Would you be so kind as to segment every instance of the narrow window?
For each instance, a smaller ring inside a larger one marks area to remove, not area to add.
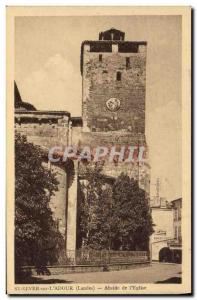
[[[121,81],[121,72],[117,72],[116,77],[117,81]]]
[[[130,57],[126,57],[126,69],[129,69],[130,67]]]
[[[102,54],[99,54],[99,62],[102,62]]]

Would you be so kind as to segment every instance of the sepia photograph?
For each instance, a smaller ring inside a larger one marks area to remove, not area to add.
[[[191,62],[191,7],[30,7],[7,7],[7,142],[8,148],[7,187],[7,294],[183,294],[191,293],[191,168],[190,164],[191,142],[191,110]]]

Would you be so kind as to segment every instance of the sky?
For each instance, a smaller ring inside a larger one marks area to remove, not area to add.
[[[181,110],[181,16],[76,16],[54,17],[15,17],[15,78],[23,100],[31,103],[39,110],[65,110],[70,112],[72,116],[81,116],[82,90],[82,81],[80,71],[80,53],[82,40],[98,40],[99,32],[113,27],[125,32],[125,40],[132,41],[147,41],[147,68],[146,91],[146,135],[149,151],[149,158],[151,169],[151,197],[156,193],[155,187],[156,179],[160,177],[160,195],[170,201],[181,196]]]

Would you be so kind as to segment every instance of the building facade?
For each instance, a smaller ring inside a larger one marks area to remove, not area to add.
[[[169,245],[169,247],[172,252],[173,260],[178,263],[181,263],[182,261],[182,219],[182,198],[179,198],[172,201],[173,217],[173,222],[174,240]]]
[[[154,227],[154,232],[151,237],[151,248],[152,260],[167,262],[172,262],[181,263],[182,257],[182,240],[181,225],[181,221],[182,199],[180,198],[175,200],[174,200],[167,204],[166,207],[161,206],[157,207],[151,207],[152,216]]]
[[[172,203],[174,218],[174,238],[177,242],[181,243],[182,241],[181,225],[182,213],[182,198],[178,198],[180,199],[173,200]]]
[[[168,247],[168,243],[173,240],[174,236],[173,227],[173,212],[172,208],[156,207],[152,207],[151,210],[154,227],[154,232],[151,237],[151,251],[152,259],[153,261],[157,261],[161,260],[161,253],[162,249]]]

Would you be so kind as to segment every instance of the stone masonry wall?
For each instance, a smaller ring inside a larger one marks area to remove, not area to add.
[[[84,131],[107,131],[120,130],[122,129],[134,133],[144,133],[145,129],[145,92],[146,70],[146,45],[140,45],[137,53],[118,53],[118,47],[110,53],[106,52],[101,53],[95,52],[90,52],[86,44],[83,53],[83,111]],[[106,106],[106,101],[111,98],[118,98],[120,101],[120,109],[116,112],[110,112]],[[121,72],[121,80],[117,81],[117,72]],[[127,65],[126,60],[130,60]]]
[[[21,134],[26,136],[28,141],[32,143],[41,147],[46,150],[46,160],[47,162],[48,150],[49,148],[54,146],[67,145],[69,128],[68,124],[68,120],[67,116],[59,116],[51,122],[51,117],[55,117],[51,114],[47,115],[46,113],[36,115],[36,113],[27,115],[28,114],[20,112],[15,114],[15,131]],[[63,166],[59,166],[55,164],[47,163],[42,162],[46,168],[50,168],[52,172],[56,173],[56,177],[59,183],[58,186],[58,191],[55,192],[54,196],[52,196],[49,204],[51,209],[53,213],[53,217],[56,222],[60,232],[65,236],[66,224],[66,216],[67,176],[66,170]],[[27,116],[29,118],[27,123]]]
[[[146,146],[145,129],[145,104],[146,82],[146,43],[137,45],[137,52],[120,52],[119,44],[109,43],[112,51],[104,52],[92,51],[94,42],[90,42],[90,46],[87,41],[83,46],[82,53],[82,66],[83,98],[82,102],[83,122],[83,131],[80,135],[80,147],[87,146],[93,148],[100,146],[106,146],[108,147],[121,145],[130,146]],[[145,163],[141,165],[124,163],[115,164],[106,162],[103,168],[103,173],[107,175],[115,178],[123,172],[139,181],[139,185],[149,194],[150,176],[150,169],[147,155]],[[106,105],[106,101],[111,98],[116,98],[120,100],[120,108],[115,112],[110,111]],[[121,80],[117,80],[117,73],[120,72]],[[100,48],[99,42],[94,43]],[[132,42],[127,43],[132,44]]]
[[[15,130],[21,134],[26,136],[28,141],[40,146],[48,148],[56,146],[66,145],[68,144],[69,128],[69,118],[66,116],[58,116],[48,115],[48,120],[46,113],[42,115],[30,114],[27,115],[26,113],[19,112],[15,114]]]

